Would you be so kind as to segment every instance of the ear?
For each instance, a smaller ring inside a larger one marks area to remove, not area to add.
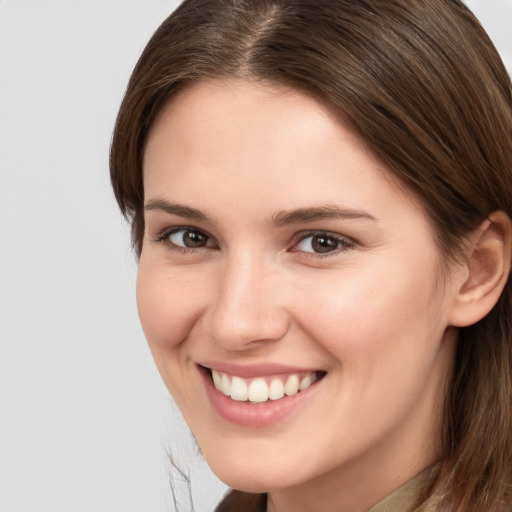
[[[465,259],[460,266],[460,273],[453,283],[456,286],[453,307],[450,313],[449,324],[456,327],[464,327],[476,323],[489,313],[497,302],[505,286],[510,272],[512,253],[512,222],[506,213],[499,211],[490,215],[471,235],[465,251],[464,250]]]

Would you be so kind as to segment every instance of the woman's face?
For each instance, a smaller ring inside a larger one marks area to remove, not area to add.
[[[358,473],[385,481],[388,475],[412,476],[439,456],[434,442],[446,379],[451,367],[455,338],[448,326],[453,294],[434,245],[431,227],[413,194],[402,188],[352,131],[335,120],[324,106],[300,92],[241,81],[214,81],[185,88],[161,113],[150,133],[144,158],[145,234],[139,268],[137,298],[142,326],[160,372],[214,472],[230,486],[251,491],[283,489],[325,481],[357,481]]]

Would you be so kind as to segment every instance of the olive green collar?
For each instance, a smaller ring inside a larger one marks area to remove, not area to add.
[[[417,503],[421,496],[427,489],[440,465],[436,464],[426,469],[397,489],[381,501],[366,511],[367,512],[449,512],[450,509],[439,505],[439,500],[435,499],[430,499],[423,504],[417,507]],[[267,498],[266,494],[253,494],[232,490],[224,498],[219,504],[214,512],[266,512],[266,506]]]

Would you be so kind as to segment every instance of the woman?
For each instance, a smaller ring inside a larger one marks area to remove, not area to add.
[[[213,471],[233,489],[217,510],[271,511],[510,510],[512,503],[512,319],[510,286],[512,193],[512,92],[509,78],[491,42],[467,8],[457,0],[237,0],[187,0],[158,28],[134,70],[117,121],[111,151],[111,178],[119,205],[131,221],[134,245],[140,258],[137,297],[142,326],[159,370]]]

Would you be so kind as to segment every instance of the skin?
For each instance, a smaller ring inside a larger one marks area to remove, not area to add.
[[[137,298],[141,322],[158,368],[214,472],[231,487],[254,492],[270,492],[269,511],[364,511],[439,458],[438,435],[440,410],[452,364],[457,332],[450,325],[460,283],[467,277],[461,267],[444,268],[427,218],[415,196],[400,185],[351,130],[333,118],[324,106],[305,94],[280,87],[233,80],[202,83],[186,88],[164,108],[150,132],[144,157],[144,178],[146,227],[138,275]],[[203,361],[220,361],[241,365],[275,363],[327,371],[298,409],[274,426],[254,428],[227,422],[212,407],[196,363]],[[283,223],[272,222],[286,211],[329,206],[357,212],[356,218],[339,217]],[[204,234],[205,246],[183,250],[183,231],[164,237],[169,229],[185,225]],[[348,243],[321,255],[314,251],[312,234],[327,233]],[[205,212],[204,220],[160,208],[164,201]]]

